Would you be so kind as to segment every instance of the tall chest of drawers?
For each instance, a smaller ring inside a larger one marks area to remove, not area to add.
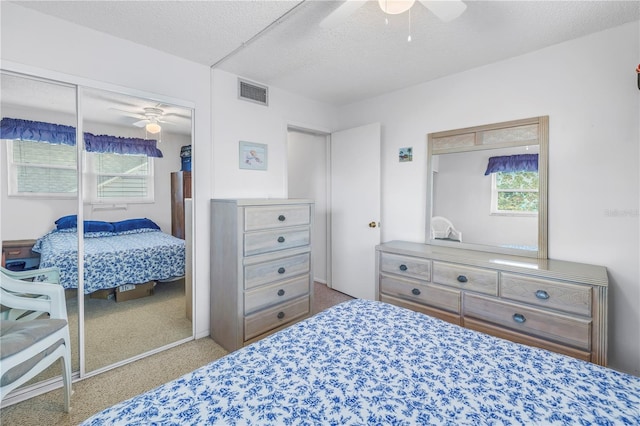
[[[309,316],[311,312],[312,284],[312,252],[311,237],[313,222],[313,202],[309,200],[291,199],[214,199],[211,203],[211,337],[228,351],[232,351]]]
[[[397,241],[378,245],[376,252],[378,274],[376,293],[379,300],[416,310],[465,327],[517,342],[550,350],[607,366],[607,297],[608,281],[606,267],[547,259],[543,260],[531,258]]]

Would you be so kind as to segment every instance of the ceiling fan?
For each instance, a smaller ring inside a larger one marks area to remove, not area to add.
[[[441,20],[445,22],[448,22],[460,16],[466,9],[466,4],[459,0],[441,0],[437,1],[425,0],[419,0],[420,3],[429,10]],[[365,5],[368,0],[346,0],[319,23],[322,28],[331,28],[341,24],[361,7]],[[392,15],[402,13],[410,9],[414,4],[416,0],[378,0],[378,3],[383,12]]]
[[[147,132],[154,134],[159,133],[162,129],[159,123],[168,124],[173,124],[163,119],[163,118],[170,114],[165,114],[163,109],[159,108],[160,105],[153,107],[147,107],[143,108],[143,112],[140,114],[115,108],[111,108],[126,113],[127,115],[135,118],[139,118],[139,120],[131,124],[140,128],[144,127]]]

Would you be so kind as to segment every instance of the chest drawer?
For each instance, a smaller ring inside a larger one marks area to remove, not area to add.
[[[482,293],[497,296],[498,280],[498,275],[497,271],[486,269],[472,267],[451,263],[433,261],[433,274],[432,279],[434,283],[442,284],[452,286],[460,289]]]
[[[309,293],[310,285],[310,280],[308,275],[288,280],[279,282],[250,291],[245,293],[244,298],[244,310],[245,314],[249,314],[269,306],[276,305]]]
[[[418,282],[383,275],[381,276],[380,289],[381,293],[414,301],[425,304],[445,310],[458,313],[460,312],[460,291],[455,290]]]
[[[244,231],[250,231],[264,229],[276,228],[288,226],[293,226],[306,225],[310,223],[310,211],[311,207],[308,205],[297,205],[289,206],[285,205],[265,206],[251,206],[245,208]]]
[[[501,273],[500,291],[501,297],[523,302],[534,305],[581,315],[591,317],[592,301],[592,288],[589,286],[573,284],[507,273]]]
[[[260,263],[248,265],[244,266],[244,288],[249,289],[271,282],[292,277],[296,275],[307,273],[310,271],[310,253],[305,253],[287,257]]]
[[[587,350],[591,349],[591,321],[584,319],[524,306],[482,296],[465,293],[463,305],[464,315],[472,317],[503,326],[510,329],[555,341],[560,343]]]
[[[431,281],[431,261],[426,259],[398,255],[386,253],[380,253],[380,269],[385,272],[401,275],[427,281]]]
[[[253,255],[309,245],[310,241],[310,230],[308,226],[303,227],[278,229],[268,231],[248,233],[244,234],[244,255],[249,256]]]
[[[309,297],[304,297],[284,304],[260,311],[255,314],[245,317],[244,322],[244,341],[248,340],[261,334],[299,318],[308,314],[310,310]]]

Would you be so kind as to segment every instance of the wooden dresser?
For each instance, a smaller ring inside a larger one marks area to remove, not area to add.
[[[607,295],[608,281],[606,267],[547,259],[539,259],[397,241],[393,241],[376,246],[376,257],[378,274],[376,293],[379,300],[408,308],[472,329],[524,344],[543,348],[606,366],[607,362]]]
[[[311,311],[312,284],[311,237],[313,222],[313,202],[309,200],[280,199],[213,199],[211,205],[211,337],[228,351],[232,351],[309,316]]]
[[[185,199],[191,198],[191,171],[179,171],[171,173],[171,217],[172,235],[178,238],[185,239]]]

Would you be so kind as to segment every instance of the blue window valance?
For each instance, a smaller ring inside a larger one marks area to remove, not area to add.
[[[75,146],[76,142],[76,131],[74,127],[70,126],[18,119],[10,118],[2,118],[0,125],[0,138],[5,139],[24,140],[46,142],[53,144],[62,144],[71,146]]]
[[[87,152],[112,153],[118,154],[145,155],[149,157],[155,157],[162,158],[163,154],[156,146],[156,140],[151,140],[136,138],[131,138],[117,137],[105,135],[94,135],[90,133],[84,133],[85,148]]]
[[[522,154],[520,155],[490,157],[489,159],[487,168],[484,175],[490,175],[491,173],[504,172],[534,171],[538,171],[538,154]]]
[[[74,127],[70,126],[11,118],[3,118],[0,123],[0,139],[26,140],[74,146],[76,141],[76,131]],[[137,138],[128,138],[105,135],[94,135],[85,131],[84,136],[85,148],[88,152],[139,155],[162,158],[163,154],[156,146],[157,141]]]

